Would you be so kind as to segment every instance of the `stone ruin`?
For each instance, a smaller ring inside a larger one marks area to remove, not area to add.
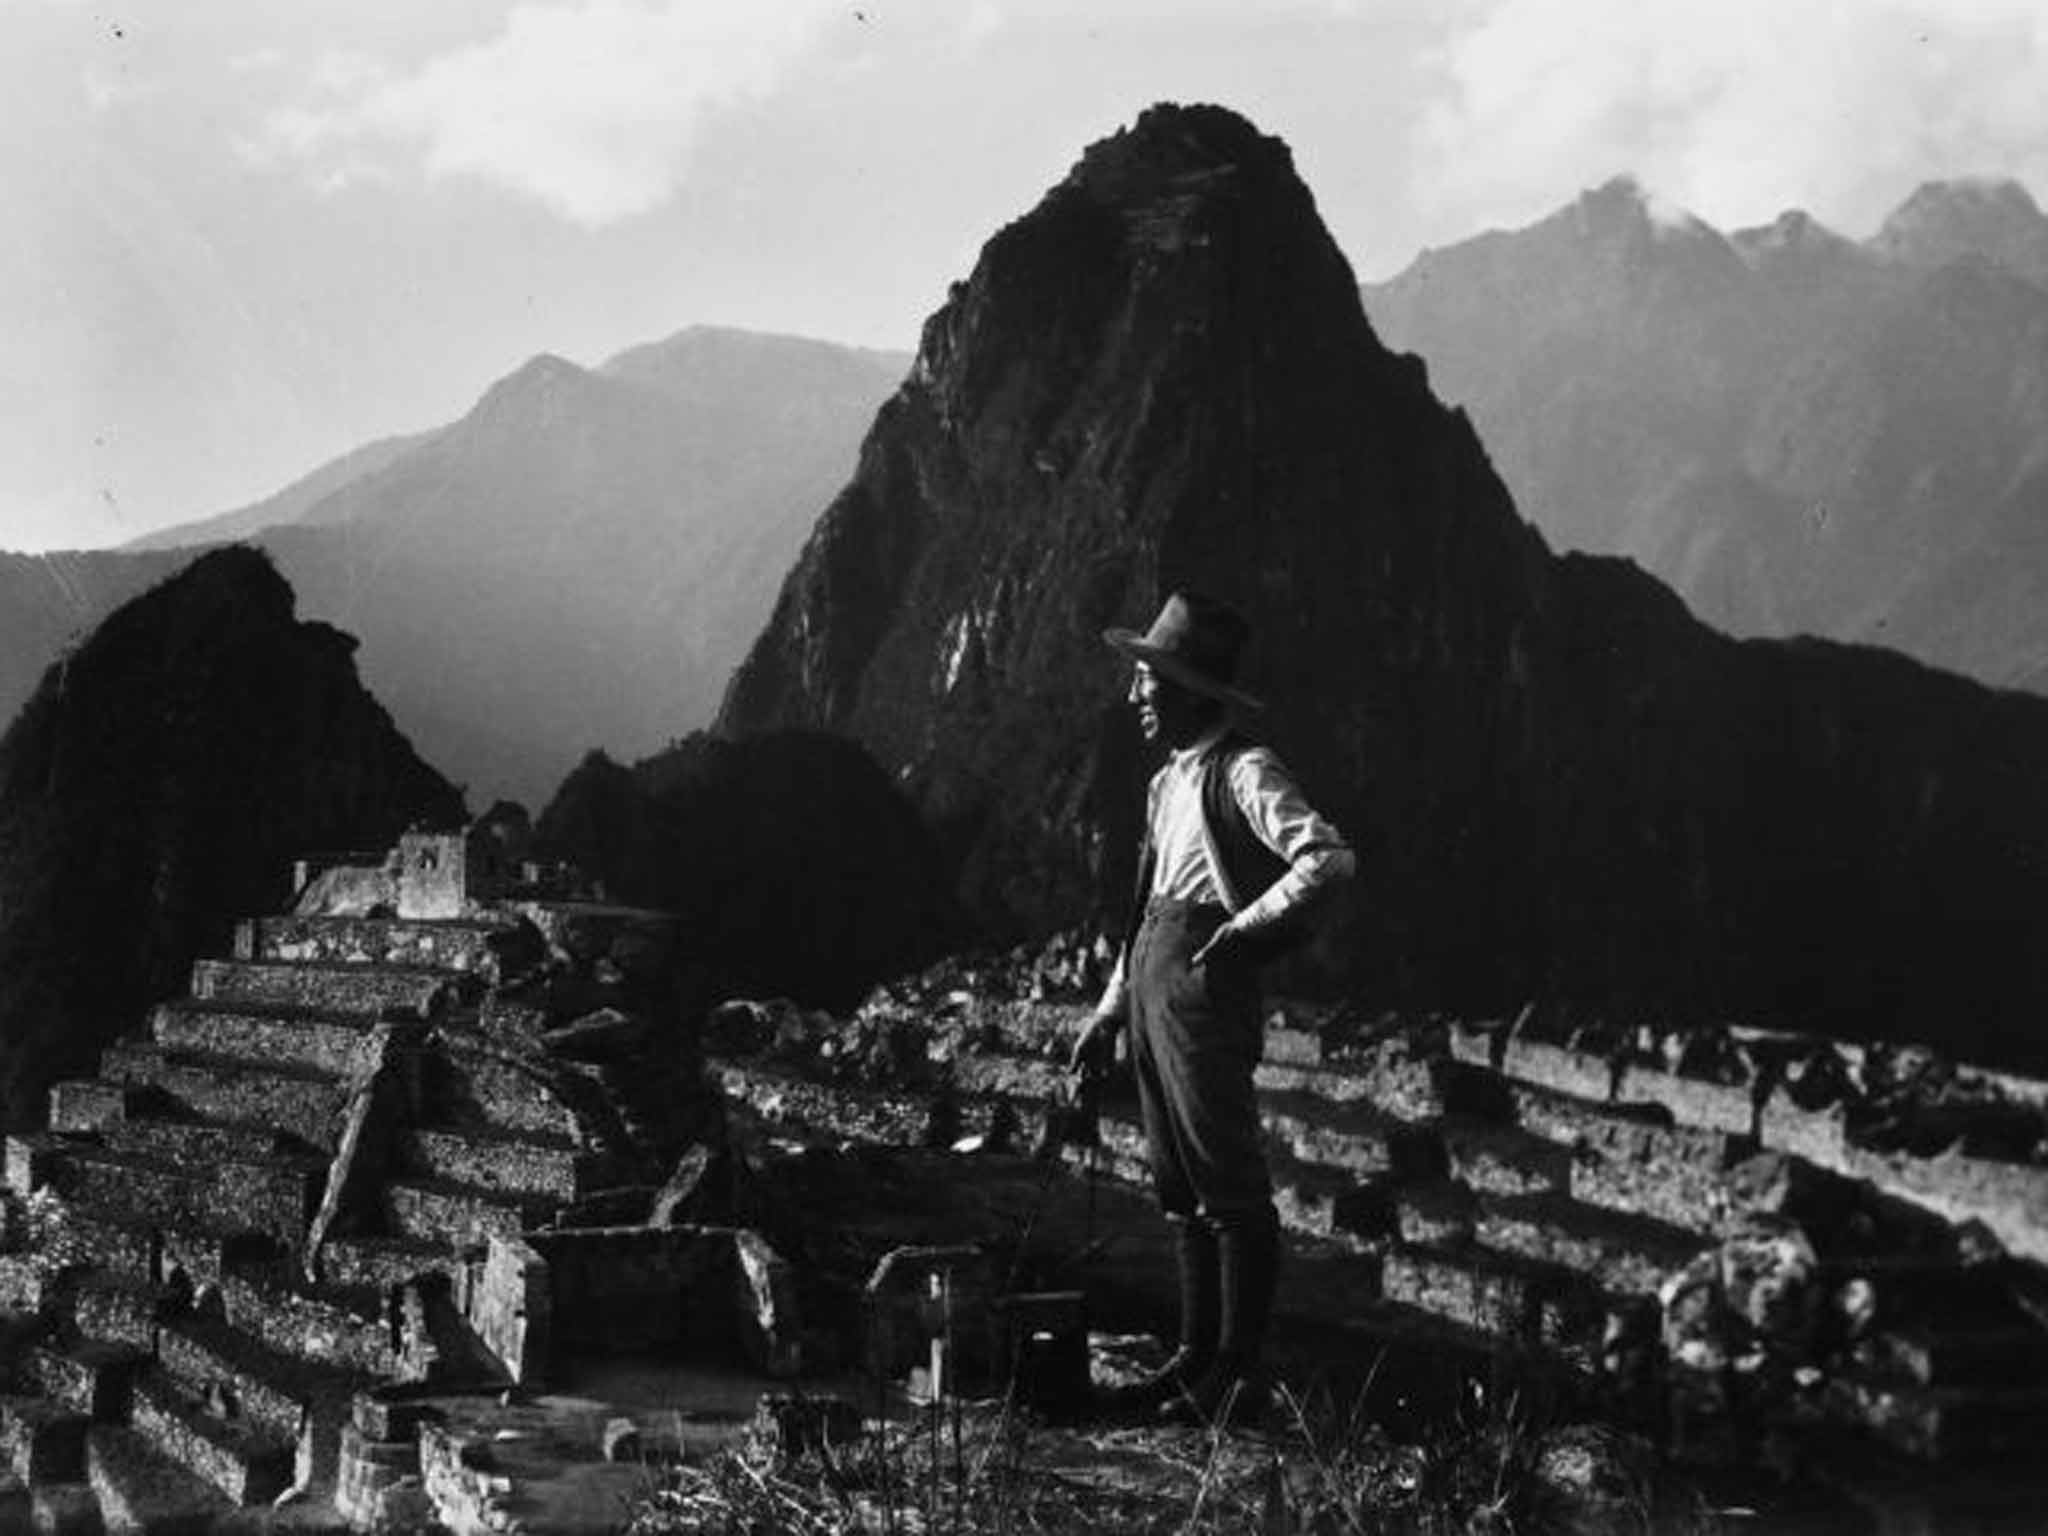
[[[1293,1381],[1382,1378],[1378,1412],[1400,1418],[1404,1395],[1442,1394],[1434,1411],[1455,1411],[1492,1388],[1567,1414],[1630,1426],[1669,1454],[1706,1470],[1761,1467],[1859,1506],[1888,1530],[1939,1528],[1944,1489],[1982,1499],[2004,1480],[2038,1492],[2048,1475],[2014,1459],[2048,1430],[2048,1084],[1946,1062],[1933,1051],[1856,1045],[1759,1029],[1623,1029],[1532,1009],[1512,1021],[1425,1020],[1289,1005],[1274,1008],[1257,1077],[1289,1255],[1279,1291],[1276,1352]],[[992,1236],[1028,1218],[1078,1260],[1041,1280],[1084,1287],[1094,1325],[1170,1327],[1162,1223],[1145,1207],[1143,1143],[1133,1100],[1110,1098],[1080,1133],[1061,1105],[1064,1053],[1092,1003],[1102,948],[1071,940],[885,989],[850,1021],[734,1003],[715,1011],[706,1034],[713,1070],[754,1136],[821,1158],[879,1145],[965,1149],[907,1199],[927,1229],[958,1201],[962,1162],[995,1187],[1003,1164],[1054,1151],[1077,1175],[1054,1200],[990,1206]],[[840,1190],[821,1203],[888,1242],[889,1218]]]
[[[694,1350],[771,1374],[796,1367],[783,1265],[756,1235],[727,1226],[647,1224],[665,1179],[718,1128],[692,1025],[694,974],[670,918],[570,897],[560,879],[523,861],[507,827],[483,823],[456,834],[409,834],[386,856],[304,863],[294,912],[240,922],[230,957],[197,961],[186,996],[158,1005],[143,1028],[104,1051],[98,1077],[53,1086],[46,1131],[9,1136],[0,1217],[0,1445],[13,1478],[0,1482],[0,1530],[305,1529],[570,1529],[522,1486],[514,1443],[541,1433],[518,1416],[567,1359],[596,1353]],[[448,1407],[470,1400],[499,1410],[493,1429],[468,1431]],[[609,1520],[619,1503],[584,1479],[577,1502]],[[586,1459],[600,1464],[630,1436],[593,1432]]]
[[[1074,1328],[1158,1330],[1171,1321],[1166,1235],[1144,1191],[1142,1141],[1128,1100],[1077,1113],[1061,1065],[1109,954],[1079,939],[886,987],[849,1019],[754,1001],[704,1008],[703,980],[670,918],[592,901],[523,857],[516,830],[486,822],[452,835],[410,834],[386,855],[307,862],[293,913],[241,922],[230,957],[197,962],[188,991],[103,1055],[99,1077],[54,1086],[47,1131],[8,1137],[0,1207],[1,1529],[606,1529],[661,1434],[596,1402],[566,1431],[556,1397],[592,1358],[726,1361],[757,1389],[785,1378],[810,1390],[764,1400],[769,1427],[794,1444],[810,1411],[859,1418],[829,1383],[866,1393],[926,1371],[942,1294],[948,1378],[982,1388],[1021,1368],[1014,1318],[1056,1319],[1064,1371]],[[1514,1021],[1408,1020],[1289,1005],[1274,1009],[1258,1079],[1288,1244],[1274,1350],[1289,1378],[1377,1379],[1417,1398],[1503,1384],[1642,1431],[1682,1457],[1794,1459],[1897,1518],[1905,1495],[1881,1468],[1975,1466],[2048,1430],[2048,1087],[1937,1058],[1754,1030],[1617,1029],[1532,1010]],[[1383,1390],[1375,1410],[1395,1421],[1408,1399]]]

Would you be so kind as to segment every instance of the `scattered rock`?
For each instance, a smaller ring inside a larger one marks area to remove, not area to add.
[[[1644,1530],[1652,1504],[1654,1456],[1645,1440],[1598,1424],[1573,1424],[1547,1433],[1537,1441],[1530,1463],[1532,1479],[1548,1507],[1545,1528],[1574,1536],[1619,1536]]]

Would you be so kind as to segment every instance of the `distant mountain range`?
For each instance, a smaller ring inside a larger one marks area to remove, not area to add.
[[[359,636],[363,677],[420,752],[483,804],[504,795],[538,806],[589,748],[643,755],[707,722],[730,670],[765,619],[774,590],[822,506],[849,472],[861,433],[907,369],[907,357],[790,338],[698,326],[586,370],[555,356],[537,357],[491,387],[464,418],[435,430],[367,444],[257,504],[150,536],[118,552],[0,557],[0,718],[9,718],[65,640],[214,541],[251,538],[269,552],[296,592],[301,612]]]
[[[1424,255],[1397,278],[1361,290],[1368,315],[1387,344],[1422,356],[1437,391],[1468,410],[1522,510],[1558,546],[1628,556],[1670,583],[1702,617],[1739,635],[1812,634],[1882,643],[1993,683],[2048,691],[2048,218],[2016,182],[1958,181],[1921,186],[1867,242],[1847,240],[1801,212],[1730,234],[1656,202],[1624,177],[1523,230],[1489,233]]]

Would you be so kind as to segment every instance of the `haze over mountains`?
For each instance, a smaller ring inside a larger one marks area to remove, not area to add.
[[[360,636],[363,677],[420,751],[483,804],[505,794],[538,805],[591,746],[641,754],[709,719],[728,673],[764,619],[774,590],[819,510],[848,473],[861,432],[903,373],[907,358],[811,341],[700,327],[585,369],[557,357],[537,357],[491,387],[465,417],[436,430],[364,446],[256,505],[151,537],[126,551],[0,559],[0,624],[11,671],[0,671],[0,718],[9,718],[64,638],[192,557],[176,545],[251,536],[274,556],[307,614]]]
[[[1725,234],[1618,179],[1524,230],[1489,233],[1425,255],[1393,280],[1363,289],[1366,310],[1390,345],[1422,355],[1442,396],[1467,408],[1521,508],[1556,544],[1631,557],[1672,584],[1700,616],[1739,635],[1815,634],[1880,642],[1993,683],[2048,690],[2048,217],[2016,182],[1957,181],[1923,185],[1865,242],[1848,241],[1798,211],[1761,227]]]

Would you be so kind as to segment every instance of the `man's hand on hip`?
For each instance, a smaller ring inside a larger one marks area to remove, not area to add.
[[[1244,935],[1231,921],[1227,921],[1216,929],[1206,941],[1191,955],[1188,963],[1190,971],[1209,960],[1226,958],[1242,941]]]

